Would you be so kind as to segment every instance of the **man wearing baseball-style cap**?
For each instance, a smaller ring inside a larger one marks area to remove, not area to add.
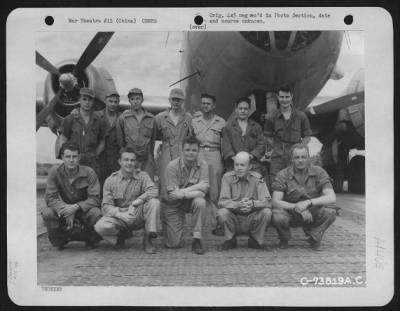
[[[93,90],[86,87],[80,89],[79,103],[80,107],[76,113],[72,113],[65,118],[61,130],[62,133],[61,142],[72,142],[77,144],[80,149],[80,164],[93,168],[97,176],[101,176],[101,171],[99,161],[100,156],[104,149],[105,144],[104,135],[105,135],[104,128],[105,130],[104,120],[99,116],[93,112],[93,107],[95,94]]]
[[[182,144],[183,138],[192,135],[192,115],[185,111],[184,106],[185,95],[182,89],[178,88],[173,88],[170,92],[169,97],[169,101],[172,107],[167,110],[156,115],[157,136],[161,141],[162,139],[160,169],[159,173],[160,179],[160,193],[162,197],[165,190],[165,181],[164,172],[169,162],[177,158],[182,154]]]
[[[120,167],[118,162],[119,156],[119,146],[117,138],[116,127],[117,120],[119,116],[119,112],[118,110],[120,99],[120,95],[115,89],[106,93],[105,102],[106,106],[104,110],[96,112],[96,113],[103,118],[104,122],[105,130],[104,128],[105,136],[105,147],[103,152],[100,157],[101,175],[99,178],[101,186],[104,184],[105,179],[109,176],[114,172],[118,171]]]
[[[154,148],[156,137],[156,129],[154,116],[143,108],[143,91],[139,88],[131,88],[128,93],[128,98],[130,105],[130,109],[123,112],[119,117],[117,121],[116,130],[119,147],[129,147],[133,149],[136,155],[136,162],[138,167],[149,175],[154,180],[154,171],[155,167],[153,155]]]

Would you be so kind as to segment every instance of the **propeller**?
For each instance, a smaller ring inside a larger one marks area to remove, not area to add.
[[[83,72],[97,56],[100,53],[111,38],[114,33],[112,32],[98,32],[95,36],[91,41],[79,59],[74,69],[73,74],[76,76]]]
[[[362,92],[358,92],[343,96],[326,102],[317,106],[310,107],[306,109],[306,112],[312,115],[329,113],[331,112],[338,111],[344,108],[364,102],[364,100],[365,94],[363,90]]]
[[[57,70],[57,68],[50,63],[47,59],[38,52],[36,50],[36,64],[45,70],[54,75],[60,76],[61,73]]]
[[[40,110],[36,118],[36,129],[37,131],[52,111],[59,100],[63,91],[66,90],[66,91],[70,90],[77,85],[77,78],[94,60],[107,44],[114,33],[112,32],[98,32],[90,42],[82,54],[77,63],[72,74],[68,73],[61,74],[46,58],[36,51],[36,64],[51,74],[59,76],[60,87],[55,96],[51,100],[47,106]]]

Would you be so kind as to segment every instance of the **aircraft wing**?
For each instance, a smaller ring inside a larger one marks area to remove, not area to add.
[[[358,92],[342,96],[317,105],[311,107],[307,107],[305,112],[312,115],[316,115],[321,114],[333,112],[345,108],[364,102],[364,91]]]

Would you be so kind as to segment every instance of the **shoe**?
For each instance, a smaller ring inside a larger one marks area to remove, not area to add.
[[[221,251],[225,251],[226,250],[237,248],[237,240],[235,236],[231,238],[233,239],[227,240],[226,240],[220,245],[219,245],[217,249]]]
[[[212,234],[218,236],[224,236],[224,230],[223,226],[219,225],[221,224],[216,224],[218,225],[212,230]]]
[[[120,249],[124,249],[125,247],[125,238],[121,236],[118,236],[117,239],[117,241],[114,247],[114,249],[118,250]]]
[[[265,250],[270,250],[270,249],[267,245],[263,244],[259,244],[251,235],[248,240],[248,248],[254,249]]]
[[[204,249],[202,248],[201,241],[200,239],[194,239],[193,243],[192,244],[192,251],[196,254],[201,255],[205,253]]]
[[[152,233],[146,233],[145,231],[143,241],[143,247],[144,251],[148,254],[152,254],[156,253],[156,249],[152,244]]]
[[[321,249],[321,245],[320,241],[314,240],[311,236],[308,241],[310,243],[310,247],[314,250],[316,251],[320,251]]]
[[[287,249],[289,248],[288,241],[285,240],[281,240],[279,246],[280,249]]]

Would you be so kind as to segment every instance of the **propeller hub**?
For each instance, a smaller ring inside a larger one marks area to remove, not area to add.
[[[76,77],[71,73],[62,73],[59,79],[60,87],[64,89],[66,92],[70,91],[75,87],[76,87],[78,83]]]

